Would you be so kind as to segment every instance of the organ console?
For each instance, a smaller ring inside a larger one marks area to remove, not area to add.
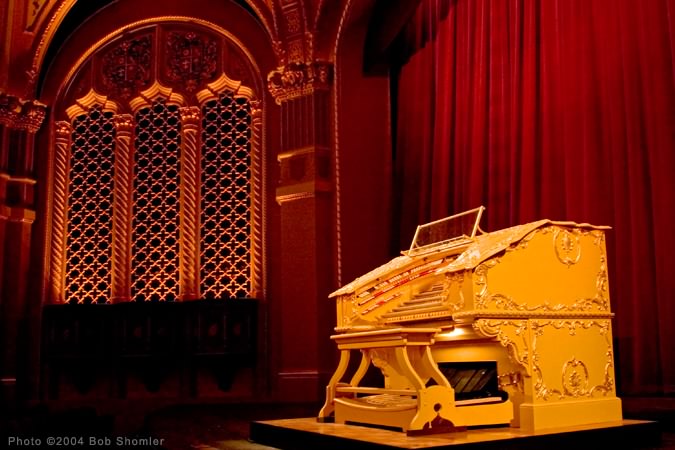
[[[336,335],[332,336],[340,352],[340,362],[327,387],[325,403],[319,413],[318,420],[394,427],[410,434],[439,432],[489,425],[508,425],[529,431],[622,420],[621,402],[616,394],[605,237],[607,227],[543,220],[488,233],[479,228],[482,207],[418,227],[410,249],[331,294],[337,309]],[[362,386],[370,367],[380,370],[384,379],[383,386]],[[347,379],[352,352],[360,352],[360,364]]]

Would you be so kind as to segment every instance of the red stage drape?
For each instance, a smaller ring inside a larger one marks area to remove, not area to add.
[[[544,218],[609,225],[610,293],[616,318],[614,330],[621,394],[675,394],[675,153],[675,0],[422,0],[415,16],[399,37],[398,56],[403,55],[393,93],[395,100],[395,157],[401,248],[408,246],[416,224],[481,205],[487,206],[483,229],[492,230]]]

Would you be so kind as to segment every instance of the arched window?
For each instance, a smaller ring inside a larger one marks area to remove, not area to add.
[[[73,100],[65,111],[69,119],[56,124],[52,267],[52,302],[101,303],[121,301],[168,301],[203,298],[252,297],[262,290],[260,243],[261,186],[257,185],[259,161],[260,112],[252,90],[231,79],[223,71],[228,65],[224,59],[236,57],[226,38],[205,30],[183,29],[183,25],[161,24],[100,48],[83,63],[86,75],[80,85],[89,85],[89,93]],[[242,75],[242,60],[234,64]]]

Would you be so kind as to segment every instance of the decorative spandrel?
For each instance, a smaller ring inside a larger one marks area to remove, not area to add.
[[[200,259],[201,292],[205,298],[238,297],[248,296],[251,289],[251,183],[251,106],[249,100],[243,97],[235,97],[229,92],[214,100],[209,101],[203,106],[201,176],[201,222],[202,244]]]
[[[134,159],[133,222],[131,277],[132,281],[132,298],[137,301],[158,301],[175,300],[179,293],[179,197],[180,175],[180,119],[178,107],[158,101],[148,108],[141,109],[136,116],[136,148]]]
[[[110,301],[112,245],[112,217],[114,182],[113,178],[114,156],[114,134],[113,113],[103,112],[98,108],[93,108],[88,114],[77,118],[73,125],[69,182],[65,298],[67,302],[90,303],[104,303]]]

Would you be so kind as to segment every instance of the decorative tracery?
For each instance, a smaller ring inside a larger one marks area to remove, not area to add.
[[[222,37],[170,26],[161,33],[144,28],[101,49],[96,55],[90,90],[84,97],[73,98],[63,111],[70,117],[55,128],[54,211],[52,218],[52,299],[56,302],[97,303],[127,301],[159,301],[260,296],[263,292],[262,262],[262,195],[264,176],[262,172],[260,103],[249,88],[217,71],[230,65],[219,59],[230,54]]]
[[[132,299],[140,301],[176,300],[179,292],[179,196],[180,174],[180,119],[177,105],[167,105],[161,101],[157,101],[150,107],[141,109],[136,115],[136,130],[134,166],[132,262],[131,274],[132,284]]]
[[[250,257],[251,235],[251,189],[250,185],[251,171],[250,145],[251,133],[251,107],[248,99],[227,93],[214,100],[209,101],[203,106],[201,175],[201,217],[202,245],[200,266],[201,290],[207,298],[217,298],[225,296],[245,296],[251,287],[251,261]]]
[[[93,107],[88,114],[75,119],[73,126],[69,181],[68,230],[66,265],[66,300],[82,303],[104,303],[110,301],[111,295],[112,227],[112,212],[114,185],[113,178],[114,156],[113,150],[114,136],[113,112],[104,112],[98,107]]]

